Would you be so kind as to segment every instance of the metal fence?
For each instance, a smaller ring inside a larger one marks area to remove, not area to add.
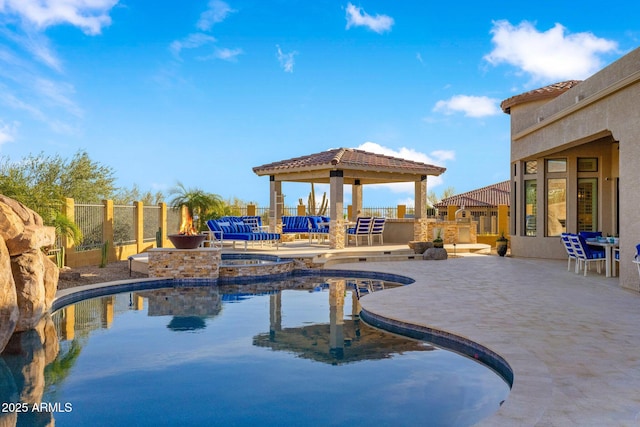
[[[143,206],[143,242],[152,242],[156,240],[157,234],[161,226],[160,223],[160,216],[161,206]]]
[[[166,223],[167,230],[167,234],[171,234],[176,233],[179,231],[181,219],[180,215],[180,211],[177,209],[167,209],[167,225]]]
[[[98,248],[103,245],[103,227],[105,206],[100,204],[76,204],[74,215],[76,224],[82,232],[83,238],[81,244],[75,246],[76,251],[84,251]]]
[[[391,219],[398,218],[398,207],[366,207],[362,209],[361,216],[370,216],[390,218]],[[261,217],[264,225],[269,225],[270,217],[269,218],[270,212],[269,207],[256,207],[256,215]],[[283,216],[296,216],[298,211],[297,206],[285,206],[283,209]],[[405,218],[413,218],[415,213],[414,208],[407,208],[405,214]],[[435,217],[436,213],[435,209],[427,209],[427,217]],[[247,215],[247,207],[239,207],[240,215]],[[345,218],[348,217],[349,209],[348,207],[343,209],[343,214]],[[328,216],[328,212],[325,214]]]
[[[106,207],[102,204],[75,204],[75,221],[84,236],[83,242],[75,247],[77,252],[100,248],[104,244],[103,237],[105,211]],[[167,220],[165,225],[160,223],[160,206],[143,206],[143,242],[153,242],[156,238],[156,234],[161,227],[165,226],[167,234],[175,233],[180,229],[180,210],[167,208]],[[135,205],[114,205],[113,232],[114,230],[113,245],[120,246],[136,243],[136,232],[135,228],[137,212]],[[472,220],[477,222],[477,234],[496,234],[498,210],[493,208],[470,210]],[[393,219],[398,217],[398,207],[364,207],[359,215],[382,217]],[[255,207],[256,214],[262,217],[263,224],[268,226],[271,220],[269,207]],[[446,220],[447,216],[446,210],[427,209],[427,217]],[[284,206],[283,216],[297,216],[298,206]],[[236,206],[233,211],[233,215],[247,215],[248,206]],[[407,207],[405,213],[404,218],[413,218],[415,213],[413,207]],[[349,211],[346,207],[343,214],[346,219]]]
[[[136,217],[136,207],[129,205],[114,205],[114,218],[113,222],[114,238],[114,245],[117,246],[136,243],[135,229]]]

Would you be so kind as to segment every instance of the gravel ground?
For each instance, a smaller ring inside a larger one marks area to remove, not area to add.
[[[135,272],[129,273],[129,261],[119,261],[117,262],[109,263],[106,267],[102,268],[95,266],[87,266],[71,268],[66,267],[60,271],[60,276],[58,286],[59,290],[83,285],[121,280],[133,278],[144,278],[148,276]]]

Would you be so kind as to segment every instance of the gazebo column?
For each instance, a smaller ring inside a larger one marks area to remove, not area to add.
[[[343,207],[344,201],[344,179],[342,170],[332,170],[330,173],[330,219],[329,244],[331,249],[343,249],[345,246],[345,230],[344,211]]]
[[[362,208],[363,188],[359,179],[356,179],[352,188],[352,203],[351,218],[349,218],[350,221],[355,222],[359,212],[361,212]]]
[[[344,306],[346,290],[346,280],[343,279],[329,280],[329,296],[330,318],[330,328],[329,341],[330,353],[338,359],[342,359],[344,355]]]
[[[284,199],[282,193],[282,182],[274,180],[276,176],[270,175],[270,207],[269,214],[270,222],[269,227],[271,232],[275,232],[280,233],[282,230],[282,219]]]
[[[415,181],[415,208],[414,231],[414,241],[429,241],[429,238],[427,234],[427,212],[426,208],[427,202],[427,175],[422,175],[419,181]]]

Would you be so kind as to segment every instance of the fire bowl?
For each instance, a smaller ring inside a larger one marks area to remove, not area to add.
[[[194,249],[200,246],[201,243],[205,240],[206,236],[205,234],[190,235],[182,234],[172,234],[167,236],[172,243],[176,249]]]

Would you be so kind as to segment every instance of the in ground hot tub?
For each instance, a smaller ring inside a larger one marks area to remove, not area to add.
[[[295,261],[291,259],[282,259],[276,255],[256,254],[222,254],[221,263],[219,267],[219,282],[224,282],[231,281],[236,282],[239,280],[252,280],[262,277],[281,276],[291,274],[295,266]]]

